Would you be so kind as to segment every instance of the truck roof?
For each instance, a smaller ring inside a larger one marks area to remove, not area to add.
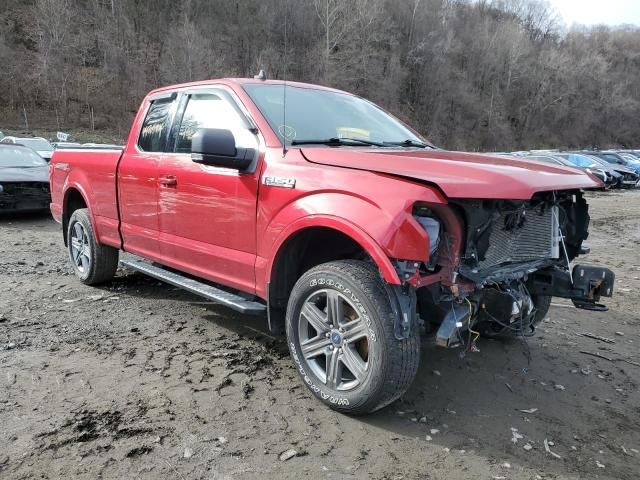
[[[216,85],[240,86],[250,84],[282,85],[286,83],[286,85],[301,88],[305,88],[330,91],[353,95],[351,93],[332,88],[314,84],[300,82],[296,82],[280,80],[263,80],[251,78],[222,78],[220,79],[211,79],[172,85],[163,87],[150,91],[147,95],[152,95],[163,92],[197,86]]]

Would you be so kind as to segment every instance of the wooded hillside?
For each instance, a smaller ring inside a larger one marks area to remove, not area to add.
[[[637,27],[565,29],[545,3],[537,0],[237,0],[0,0],[0,127],[24,128],[26,116],[30,128],[110,130],[122,139],[144,94],[152,88],[173,83],[225,76],[251,76],[262,68],[273,78],[284,78],[334,86],[366,96],[406,120],[437,144],[452,149],[491,150],[551,147],[640,146],[640,31]]]

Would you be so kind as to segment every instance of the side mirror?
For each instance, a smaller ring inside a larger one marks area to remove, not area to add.
[[[235,169],[241,171],[245,170],[252,164],[255,154],[255,150],[248,148],[237,148],[234,135],[230,130],[210,128],[200,128],[192,137],[191,153],[192,161],[204,164]]]

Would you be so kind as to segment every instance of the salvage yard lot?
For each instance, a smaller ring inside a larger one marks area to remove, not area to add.
[[[285,342],[266,335],[266,321],[242,316],[141,275],[121,270],[114,281],[96,289],[79,284],[68,264],[58,225],[47,215],[0,217],[0,478],[243,478],[271,478],[478,479],[591,478],[636,479],[640,477],[640,344],[638,307],[640,282],[640,191],[590,194],[592,225],[588,244],[593,251],[583,261],[612,267],[616,274],[616,290],[607,313],[580,311],[557,299],[537,335],[525,342],[480,340],[477,354],[437,349],[429,337],[423,341],[422,364],[414,384],[402,400],[371,416],[354,418],[332,412],[316,401],[301,383],[288,356]],[[292,448],[297,454],[289,458],[280,455]]]

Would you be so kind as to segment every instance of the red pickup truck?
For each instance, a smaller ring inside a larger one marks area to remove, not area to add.
[[[173,86],[152,91],[142,102],[124,149],[77,148],[56,150],[51,163],[52,214],[63,226],[65,244],[77,276],[88,285],[110,280],[117,270],[120,251],[128,252],[119,263],[243,312],[266,315],[272,333],[285,333],[296,370],[314,395],[332,408],[354,414],[374,411],[396,400],[413,381],[420,357],[420,336],[432,331],[437,345],[471,349],[480,334],[494,337],[531,335],[548,310],[551,296],[570,298],[579,309],[605,310],[598,298],[612,294],[614,276],[608,268],[570,264],[584,249],[590,219],[583,191],[603,186],[594,176],[570,168],[515,159],[439,150],[399,120],[365,99],[337,90],[307,84],[251,79],[223,79]]]

